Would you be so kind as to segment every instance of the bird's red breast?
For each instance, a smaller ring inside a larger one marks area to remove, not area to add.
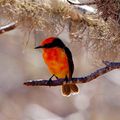
[[[43,49],[43,57],[46,64],[47,64],[49,69],[52,74],[54,74],[59,78],[65,78],[67,74],[68,75],[69,74],[69,70],[68,59],[66,55],[64,50],[62,48],[54,47],[55,48]]]

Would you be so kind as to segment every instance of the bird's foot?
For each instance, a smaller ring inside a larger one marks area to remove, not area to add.
[[[54,73],[49,79],[47,83],[47,85],[51,86],[52,82],[53,82],[52,79],[54,77]]]
[[[56,78],[56,79],[60,79],[58,77],[54,75]]]
[[[51,78],[50,78],[47,83],[47,85],[51,86],[53,81],[52,80]]]

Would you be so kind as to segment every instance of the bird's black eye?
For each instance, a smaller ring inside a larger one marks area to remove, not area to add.
[[[52,47],[52,43],[48,43],[50,44],[46,44],[42,47],[47,48],[51,48]]]

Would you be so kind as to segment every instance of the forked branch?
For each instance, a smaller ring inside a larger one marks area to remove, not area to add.
[[[68,83],[71,83],[69,82],[74,83],[81,83],[79,84],[84,83],[86,83],[96,79],[98,77],[106,73],[115,69],[119,69],[120,67],[120,62],[113,62],[103,61],[103,62],[106,66],[97,70],[89,75],[82,77],[76,78],[72,78],[72,80],[69,80]],[[26,82],[24,82],[24,85],[31,86],[58,86],[66,83],[65,79],[58,79],[51,82],[51,84],[48,84],[48,80],[39,79],[37,80],[30,80]]]

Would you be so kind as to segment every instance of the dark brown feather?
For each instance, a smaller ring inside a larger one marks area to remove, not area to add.
[[[68,59],[69,69],[69,79],[71,79],[73,74],[74,68],[74,66],[71,52],[70,52],[69,48],[65,47],[64,49]]]

